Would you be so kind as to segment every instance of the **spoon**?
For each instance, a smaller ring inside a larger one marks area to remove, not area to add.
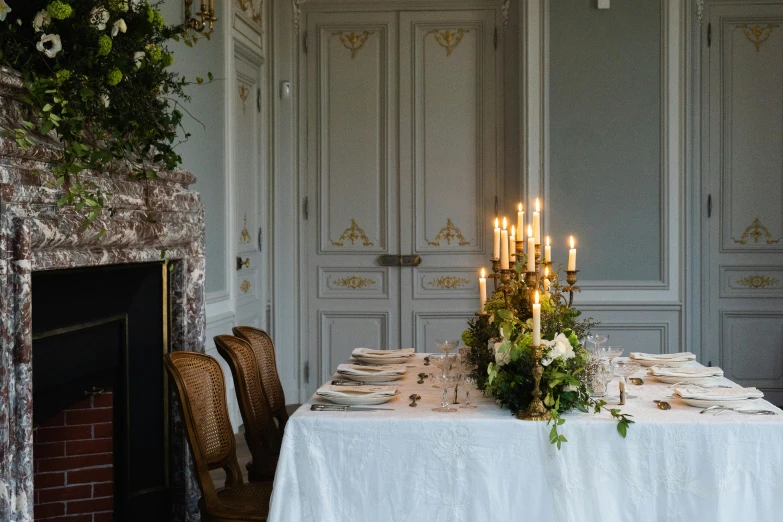
[[[637,385],[643,385],[644,383],[643,379],[641,378],[634,377],[629,379],[632,384]]]
[[[409,400],[410,398],[412,402],[408,405],[411,407],[416,407],[418,406],[416,402],[416,401],[421,399],[421,396],[417,394],[412,394],[409,396]]]
[[[670,410],[671,406],[668,402],[660,400],[654,400],[654,401],[657,405],[658,408],[662,410]]]
[[[426,366],[430,365],[430,356],[426,356],[425,358],[424,356],[424,365]]]
[[[427,376],[427,374],[425,373],[419,373],[418,375],[419,379],[417,382],[418,384],[422,384],[425,382],[423,381]]]

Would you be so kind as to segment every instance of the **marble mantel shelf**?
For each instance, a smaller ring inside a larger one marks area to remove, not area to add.
[[[51,165],[61,157],[59,145],[53,136],[35,136],[35,146],[23,151],[13,139],[5,137],[6,131],[19,127],[22,118],[29,119],[31,113],[20,100],[23,89],[21,77],[13,71],[0,68],[0,522],[33,521],[32,325],[31,277],[32,271],[158,261],[165,255],[173,264],[170,278],[171,349],[203,351],[205,338],[204,265],[204,211],[198,194],[188,188],[196,178],[186,171],[159,172],[156,180],[132,181],[120,175],[111,176],[96,174],[86,177],[98,184],[107,196],[106,207],[114,209],[114,213],[104,212],[95,225],[82,232],[82,218],[74,209],[57,206],[58,190],[51,186]],[[173,521],[199,521],[197,501],[200,495],[193,475],[182,427],[174,410],[174,422],[172,496],[174,500]]]

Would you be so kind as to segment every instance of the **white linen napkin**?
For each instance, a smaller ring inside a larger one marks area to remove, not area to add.
[[[340,364],[337,368],[337,373],[353,375],[401,375],[405,373],[406,369],[404,366],[398,365],[391,365],[369,366],[350,364]]]
[[[393,396],[397,394],[397,388],[393,386],[350,386],[328,385],[318,389],[316,394],[322,397],[365,397],[369,398],[389,396]]]
[[[656,354],[637,352],[632,352],[629,357],[632,359],[650,361],[666,361],[677,362],[695,360],[696,356],[690,352],[686,352],[666,354]]]
[[[396,350],[381,350],[366,348],[355,348],[352,352],[353,357],[380,358],[385,358],[390,357],[395,358],[405,356],[411,356],[415,353],[415,348],[407,348]]]
[[[676,377],[681,377],[685,378],[692,377],[716,377],[723,376],[723,370],[718,367],[690,367],[666,368],[659,366],[653,366],[649,368],[649,374],[653,376]]]
[[[681,398],[700,399],[730,399],[735,400],[763,398],[764,393],[754,387],[742,388],[744,387],[720,388],[706,388],[682,386],[674,387],[673,395]]]

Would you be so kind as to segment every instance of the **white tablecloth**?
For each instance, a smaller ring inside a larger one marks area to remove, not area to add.
[[[486,397],[476,397],[477,410],[460,409],[457,413],[437,413],[430,410],[439,405],[440,390],[431,387],[429,379],[417,385],[417,373],[438,371],[432,366],[423,367],[419,357],[399,385],[401,396],[384,405],[395,411],[361,412],[311,412],[310,404],[324,402],[314,397],[294,414],[288,422],[275,479],[269,521],[274,522],[316,521],[320,522],[517,521],[620,521],[624,522],[779,521],[783,515],[783,416],[753,416],[727,412],[715,417],[670,398],[671,410],[660,411],[652,401],[669,397],[671,389],[646,377],[643,385],[628,387],[640,397],[629,401],[621,410],[635,416],[626,439],[620,438],[610,414],[567,414],[562,430],[568,440],[559,451],[548,443],[548,424],[520,421]],[[407,398],[414,391],[423,397],[417,408],[409,407]],[[762,399],[755,406],[780,411]]]

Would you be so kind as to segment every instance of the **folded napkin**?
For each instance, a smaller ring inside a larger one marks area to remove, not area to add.
[[[409,356],[413,355],[415,351],[414,348],[407,348],[396,350],[381,350],[366,348],[355,348],[352,353],[353,356],[372,358],[380,358],[391,357],[395,358],[405,356]]]
[[[350,364],[340,364],[337,368],[337,373],[352,375],[400,375],[404,374],[406,370],[404,366],[398,365],[391,365],[369,366]]]
[[[675,387],[673,391],[673,395],[681,398],[698,399],[729,399],[733,400],[752,399],[758,399],[763,397],[764,395],[761,391],[754,387],[742,388],[744,387],[720,388],[704,388],[683,386],[681,387]]]
[[[316,394],[324,398],[335,397],[362,397],[371,398],[378,397],[393,396],[397,394],[397,387],[389,386],[351,386],[329,385],[318,389]]]
[[[688,378],[689,377],[716,377],[723,376],[723,370],[718,367],[690,367],[666,368],[659,366],[653,366],[649,368],[649,374],[653,376],[676,377]]]
[[[690,352],[686,352],[666,354],[654,354],[637,352],[633,352],[629,354],[631,359],[650,361],[664,361],[677,362],[695,360],[696,358],[694,354]]]

